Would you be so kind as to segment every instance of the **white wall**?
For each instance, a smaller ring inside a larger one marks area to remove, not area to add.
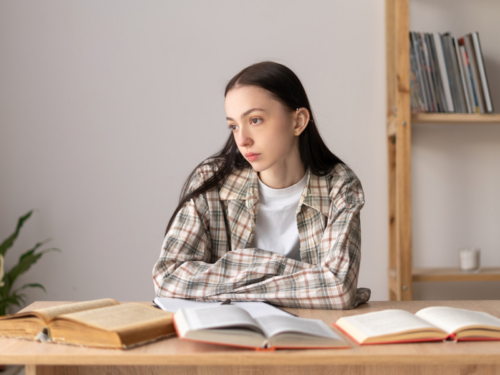
[[[29,300],[80,300],[109,297],[121,300],[149,300],[155,295],[150,272],[160,250],[166,224],[177,203],[182,184],[196,164],[219,149],[227,136],[223,91],[228,80],[246,66],[265,59],[280,62],[294,70],[305,86],[320,130],[330,149],[353,168],[362,181],[367,202],[362,212],[362,261],[359,285],[372,288],[372,300],[387,300],[387,171],[385,127],[385,29],[384,0],[344,1],[181,1],[12,1],[0,1],[0,174],[0,240],[13,232],[17,218],[32,208],[39,209],[21,231],[21,235],[6,259],[8,268],[23,251],[44,238],[54,238],[49,244],[64,251],[45,255],[19,282],[41,282],[49,291],[29,290]],[[432,262],[434,252],[446,248],[435,265],[453,264],[455,248],[465,242],[483,247],[485,259],[500,266],[498,233],[491,230],[498,225],[498,172],[493,168],[500,155],[500,128],[483,124],[480,136],[470,128],[419,127],[414,133],[414,177],[415,247],[424,249],[415,259],[417,265]],[[490,82],[498,86],[500,54],[490,29],[480,33]],[[472,165],[478,182],[461,184],[477,191],[457,191],[456,199],[443,189],[461,182],[459,159],[470,175]],[[446,205],[434,206],[438,198],[426,175],[434,176]],[[462,18],[456,18],[465,31],[482,30],[482,17],[464,27]],[[437,5],[421,0],[414,7],[427,20],[426,9]],[[418,291],[419,298],[435,298],[434,288]],[[457,144],[467,148],[467,155],[474,153],[473,163],[455,148]],[[496,108],[500,109],[500,91],[491,88]],[[449,220],[444,236],[436,229]],[[498,5],[488,3],[488,8],[498,10]],[[472,197],[466,205],[459,198]],[[451,137],[458,138],[458,143],[448,142]],[[422,31],[432,31],[429,23]],[[459,203],[462,211],[452,210]],[[436,296],[446,300],[447,293]],[[472,137],[472,146],[465,142]]]

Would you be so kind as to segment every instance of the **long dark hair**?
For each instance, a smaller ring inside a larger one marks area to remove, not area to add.
[[[230,80],[226,86],[224,96],[235,86],[256,86],[267,90],[271,96],[280,102],[289,110],[294,112],[296,108],[306,108],[310,114],[310,121],[299,137],[299,146],[300,156],[306,170],[310,168],[312,172],[319,176],[326,175],[339,163],[345,164],[329,150],[323,141],[315,124],[312,112],[307,95],[299,79],[292,70],[281,64],[270,61],[264,61],[252,65],[242,70]],[[178,211],[191,199],[217,186],[219,182],[224,180],[234,169],[241,169],[251,167],[250,163],[239,153],[233,134],[230,134],[225,144],[221,150],[199,164],[191,173],[184,184],[180,195],[179,204],[170,219],[165,232],[165,236],[170,228]],[[214,174],[200,186],[191,192],[187,191],[195,172],[198,167],[215,162],[219,163],[219,167]]]

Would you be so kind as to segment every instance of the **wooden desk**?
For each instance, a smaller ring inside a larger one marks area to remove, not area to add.
[[[59,375],[66,374],[184,374],[244,374],[249,375],[288,374],[374,374],[500,374],[500,342],[437,342],[429,343],[358,346],[348,339],[352,349],[314,350],[280,350],[273,352],[260,352],[246,349],[184,341],[174,337],[129,350],[98,349],[48,343],[41,343],[17,339],[0,338],[0,363],[26,365],[26,375],[43,374]],[[413,313],[424,307],[435,306],[447,306],[482,310],[500,318],[500,300],[485,301],[411,301],[369,302],[353,310],[342,311],[330,310],[286,309],[302,317],[321,319],[330,325],[340,317],[392,308],[404,309]],[[60,304],[65,302],[34,302],[23,311]]]

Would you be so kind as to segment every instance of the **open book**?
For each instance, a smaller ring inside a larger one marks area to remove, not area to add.
[[[254,318],[268,315],[297,316],[295,315],[265,302],[249,301],[234,301],[229,303],[245,310]],[[176,298],[156,297],[153,302],[163,310],[175,313],[182,308],[197,308],[204,307],[202,308],[221,305],[221,302],[202,302]]]
[[[92,301],[78,302],[0,317],[0,336],[13,337],[43,341],[47,341],[97,347],[125,349],[166,336],[175,335],[172,319],[172,314],[140,303],[129,303],[121,304],[113,299],[101,299]]]
[[[173,316],[174,326],[180,339],[243,347],[274,350],[280,348],[292,349],[323,348],[349,348],[350,346],[325,323],[321,320],[275,315],[263,316],[254,319],[248,312],[238,306],[230,305],[220,305],[215,307],[179,309]]]
[[[500,340],[500,319],[484,312],[448,307],[429,307],[420,310],[415,314],[402,310],[392,309],[340,318],[334,325],[361,345],[435,341],[450,339],[458,341],[469,341]]]

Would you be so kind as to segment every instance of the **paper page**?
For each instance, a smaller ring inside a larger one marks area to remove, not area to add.
[[[232,302],[231,304],[239,307],[245,310],[255,319],[265,316],[276,316],[289,317],[293,317],[292,315],[280,309],[263,302]]]
[[[161,309],[175,313],[181,308],[185,309],[188,308],[204,308],[221,305],[221,302],[203,302],[174,298],[164,298],[156,297],[154,301]],[[289,314],[264,302],[231,302],[230,306],[237,306],[247,311],[254,319],[263,316],[273,315],[286,316],[292,316]]]
[[[61,319],[77,321],[87,325],[96,327],[111,331],[118,331],[122,329],[130,329],[154,322],[158,320],[163,320],[168,324],[171,319],[171,314],[139,303],[127,303],[114,306],[109,306],[104,308],[81,311],[60,316]]]
[[[415,315],[441,328],[450,334],[468,326],[475,327],[482,326],[495,327],[500,330],[500,319],[484,312],[448,307],[430,307],[418,311]]]
[[[204,308],[186,309],[182,309],[182,312],[189,326],[192,330],[196,330],[216,328],[245,327],[263,334],[262,330],[248,312],[236,306],[224,305],[218,305]]]
[[[360,332],[367,337],[373,337],[417,330],[422,329],[436,328],[434,325],[421,319],[408,311],[396,309],[389,309],[391,310],[386,310],[345,317],[339,319],[347,322],[354,327]]]
[[[322,320],[301,318],[289,316],[267,316],[258,318],[256,320],[262,328],[265,334],[268,339],[281,333],[288,332],[302,333],[304,334],[341,340],[341,338],[329,327]]]
[[[88,301],[78,302],[46,308],[36,310],[36,312],[40,313],[48,324],[51,321],[56,317],[60,315],[76,312],[94,309],[108,306],[119,305],[119,302],[115,300],[110,298],[95,300]]]

